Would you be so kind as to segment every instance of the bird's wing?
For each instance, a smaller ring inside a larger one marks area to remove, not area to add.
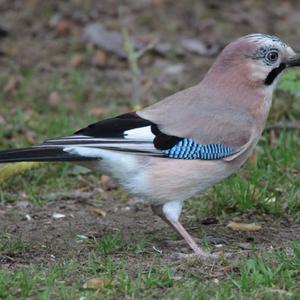
[[[41,146],[54,147],[59,146],[68,149],[79,147],[86,147],[90,148],[129,152],[136,154],[166,157],[181,159],[221,159],[229,157],[236,154],[239,150],[235,147],[221,143],[217,141],[212,143],[202,144],[190,137],[182,137],[166,134],[153,122],[145,119],[139,116],[135,113],[128,113],[113,118],[104,120],[90,125],[78,131],[74,135],[45,141]]]
[[[137,112],[140,117],[156,124],[157,128],[166,135],[175,136],[181,138],[193,140],[197,145],[221,145],[229,149],[233,149],[230,156],[232,158],[237,157],[255,143],[257,135],[256,123],[252,115],[245,111],[241,108],[220,97],[218,98],[202,93],[198,86],[180,92],[169,97],[164,100]]]
[[[112,118],[103,120],[92,124],[80,130],[69,136],[56,138],[47,140],[39,146],[71,148],[78,147],[84,147],[129,152],[133,152],[137,154],[159,155],[163,154],[155,148],[153,142],[155,137],[151,131],[152,122],[141,118],[134,113],[128,113]]]

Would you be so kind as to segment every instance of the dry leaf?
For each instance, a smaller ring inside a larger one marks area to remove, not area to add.
[[[80,64],[81,66],[82,60],[83,60],[82,55],[78,54],[76,54],[71,58],[70,63],[70,65],[75,68],[79,68]]]
[[[106,212],[106,211],[100,208],[94,208],[91,210],[95,213],[96,213],[97,216],[105,217],[107,213]]]
[[[15,76],[11,76],[13,77],[10,77],[5,85],[3,90],[6,95],[11,95],[16,89],[19,83],[19,81]]]
[[[256,162],[257,160],[256,153],[253,151],[249,157],[249,161],[251,161]]]
[[[110,282],[111,281],[106,278],[91,278],[84,283],[83,288],[86,289],[93,289],[97,290],[102,288],[110,283]]]
[[[28,108],[29,109],[25,109],[24,114],[24,121],[26,121],[26,122],[31,120],[32,116],[34,112],[32,109]]]
[[[101,186],[103,190],[107,191],[111,190],[116,189],[117,185],[116,184],[112,179],[112,178],[106,175],[102,175],[100,179],[101,183]]]
[[[103,107],[95,107],[89,110],[89,114],[92,116],[99,117],[101,117],[107,114],[107,109]]]
[[[80,30],[78,26],[73,22],[69,20],[59,20],[56,25],[55,30],[57,35],[60,36],[65,36],[71,34],[73,34],[78,35],[80,32]]]
[[[97,67],[102,68],[100,67],[105,67],[107,64],[107,55],[105,51],[101,50],[97,50],[94,55],[92,59],[92,64]]]
[[[25,135],[27,140],[30,144],[35,144],[36,142],[35,137],[36,139],[36,135],[35,132],[31,131],[27,131]]]
[[[59,105],[61,101],[61,98],[59,94],[57,93],[59,92],[54,91],[50,93],[48,98],[48,102],[49,106],[51,106],[53,108],[57,108]]]
[[[261,230],[263,228],[259,225],[254,223],[246,224],[248,223],[239,223],[231,221],[227,224],[226,228],[227,227],[235,231],[239,231],[252,232]]]

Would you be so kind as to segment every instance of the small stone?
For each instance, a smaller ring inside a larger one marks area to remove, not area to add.
[[[55,219],[59,219],[67,217],[63,214],[59,213],[53,213],[52,217]]]

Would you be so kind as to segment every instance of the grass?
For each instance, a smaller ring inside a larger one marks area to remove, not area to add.
[[[12,237],[8,234],[3,234],[1,235],[0,244],[0,253],[2,254],[11,255],[9,254],[14,254],[26,251],[29,249],[29,245],[19,238],[14,238]]]
[[[59,263],[39,264],[31,264],[11,269],[5,268],[0,269],[0,299],[124,299],[276,299],[299,299],[300,263],[300,244],[291,242],[281,248],[274,241],[273,248],[260,248],[234,261],[228,260],[216,265],[203,266],[199,261],[172,262],[161,259],[159,255],[149,254],[147,250],[155,238],[155,234],[145,236],[137,242],[128,242],[119,232],[100,238],[95,237],[81,241],[84,251],[88,253],[88,259],[83,261],[72,259],[61,259]],[[250,161],[240,172],[202,195],[188,202],[185,208],[186,215],[190,215],[193,222],[197,222],[197,216],[204,216],[208,214],[218,217],[227,216],[231,218],[247,214],[260,215],[268,215],[278,219],[286,217],[292,218],[295,222],[300,220],[300,183],[299,178],[300,162],[299,158],[300,146],[299,133],[292,131],[283,130],[272,133],[272,140],[269,133],[265,133],[255,152],[255,160]],[[55,74],[49,79],[41,79],[37,86],[34,78],[39,76],[31,70],[23,70],[21,83],[0,112],[7,117],[7,126],[0,126],[0,148],[26,146],[32,144],[27,135],[28,129],[34,132],[36,143],[49,136],[58,136],[71,133],[76,129],[95,120],[88,113],[82,112],[82,108],[92,104],[89,83],[84,72],[75,70],[68,72],[63,79],[58,79]],[[19,200],[21,191],[32,205],[44,206],[47,202],[42,196],[53,192],[74,190],[82,187],[78,182],[78,176],[70,175],[74,167],[68,164],[44,164],[46,165],[9,179],[1,184],[0,203],[6,205],[15,203]],[[300,74],[287,75],[281,82],[271,114],[271,122],[299,119],[300,113],[299,105],[295,104],[298,96],[299,85],[296,80]],[[0,257],[21,255],[30,250],[30,245],[21,239],[8,234],[2,234],[0,238]],[[63,99],[71,99],[74,106],[73,111],[63,100],[59,108],[50,108],[44,103],[53,90],[58,91]],[[98,92],[98,97],[114,97],[115,91],[99,78],[101,88]],[[96,290],[83,288],[84,283],[91,278],[101,278],[105,284]],[[92,187],[98,187],[98,174],[86,174],[85,179]],[[111,104],[109,114],[116,114],[121,111]],[[126,199],[121,190],[117,190],[115,196]],[[6,95],[0,93],[1,101],[7,99]],[[0,81],[1,91],[6,82]],[[124,105],[131,105],[125,101]]]
[[[224,279],[210,278],[211,274],[207,272],[205,280],[202,274],[197,273],[197,261],[193,266],[193,271],[185,270],[174,271],[171,266],[164,265],[158,260],[145,271],[136,270],[134,278],[125,271],[128,263],[124,257],[118,261],[112,260],[109,255],[102,256],[97,252],[92,252],[89,260],[83,265],[75,261],[70,261],[54,265],[50,268],[43,266],[29,266],[25,269],[13,272],[0,271],[0,299],[83,299],[114,299],[118,298],[147,299],[153,298],[170,299],[177,297],[181,299],[273,299],[297,299],[300,292],[298,281],[300,274],[300,243],[291,244],[291,254],[280,250],[270,253],[264,252],[252,258],[240,260],[235,266],[227,265],[227,271],[224,271]],[[85,282],[91,278],[97,278],[105,283],[96,290],[83,288]],[[188,281],[181,271],[186,272],[189,277]],[[128,255],[127,249],[124,254]]]
[[[258,211],[276,214],[283,213],[296,199],[296,193],[300,187],[299,181],[298,164],[297,154],[300,149],[300,145],[299,140],[295,138],[294,133],[282,132],[279,136],[279,141],[273,146],[262,145],[264,149],[264,154],[258,156],[257,165],[249,164],[247,169],[237,176],[230,178],[225,187],[225,194],[223,189],[221,190],[220,186],[216,186],[214,195],[220,199],[222,193],[226,195],[231,195],[229,201],[222,201],[223,205],[233,207],[240,212],[244,212],[248,210],[254,209]],[[212,208],[216,213],[222,209],[217,206],[217,199]],[[294,174],[289,168],[295,169]]]

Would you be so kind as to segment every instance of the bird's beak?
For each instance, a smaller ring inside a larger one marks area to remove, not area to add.
[[[300,53],[296,53],[294,56],[287,60],[286,65],[287,67],[291,67],[300,66]]]

